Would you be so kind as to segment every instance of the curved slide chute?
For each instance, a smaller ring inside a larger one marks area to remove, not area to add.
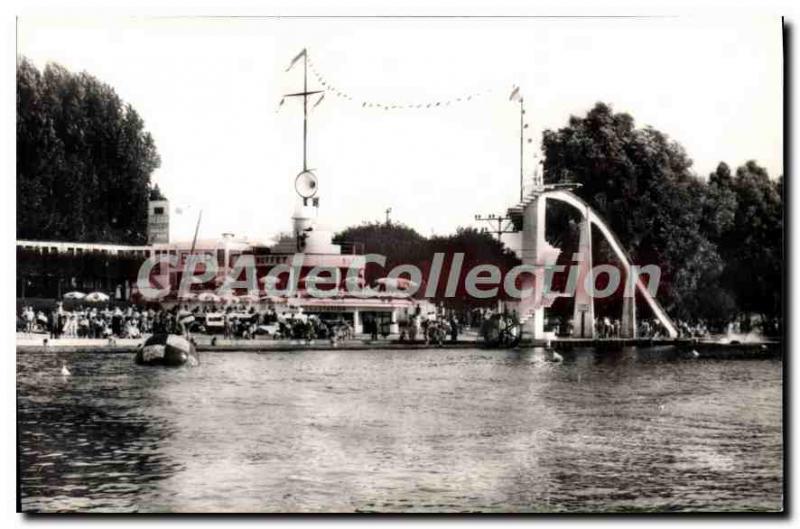
[[[622,264],[628,277],[631,272],[632,263],[620,242],[602,218],[582,199],[570,191],[562,190],[547,190],[542,192],[534,193],[520,204],[524,209],[538,194],[548,200],[556,200],[567,204],[580,211],[582,215],[588,216],[590,224],[596,226],[603,235]],[[656,317],[664,327],[671,338],[675,338],[679,335],[672,321],[658,302],[649,291],[639,277],[636,277],[636,287],[646,301]]]

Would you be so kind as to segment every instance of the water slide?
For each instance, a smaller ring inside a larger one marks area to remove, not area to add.
[[[617,238],[604,221],[586,202],[570,191],[562,190],[550,190],[544,192],[543,196],[547,199],[558,200],[574,207],[583,214],[588,215],[590,223],[598,228],[604,236],[623,266],[627,277],[632,265],[628,255]],[[658,302],[647,289],[639,277],[637,277],[636,287],[646,301],[657,318],[664,327],[671,338],[678,338],[678,333],[672,321]],[[522,207],[530,203],[530,199],[523,201]]]

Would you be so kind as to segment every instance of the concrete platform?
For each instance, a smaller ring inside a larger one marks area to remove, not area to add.
[[[332,344],[327,340],[315,340],[310,342],[302,340],[275,340],[268,338],[258,338],[253,340],[227,339],[218,338],[212,346],[212,336],[194,336],[198,352],[225,352],[242,351],[255,352],[321,350],[359,350],[416,349],[436,347],[453,348],[475,347],[480,345],[474,339],[463,339],[456,342],[447,341],[441,345],[426,345],[423,341],[411,342],[403,342],[393,339],[371,341],[365,338],[357,338]],[[109,353],[131,353],[136,351],[146,339],[97,339],[73,338],[47,339],[47,345],[44,344],[45,335],[27,336],[18,335],[16,342],[17,351],[27,353],[76,352]]]
[[[605,350],[614,351],[626,347],[636,347],[647,349],[663,347],[683,355],[693,356],[693,350],[702,358],[781,358],[783,354],[782,343],[775,341],[768,341],[744,343],[725,343],[685,339],[596,339],[558,338],[547,341],[523,341],[517,348],[547,347],[567,353],[578,349],[591,348],[601,352]],[[421,341],[410,343],[392,339],[371,341],[363,337],[331,344],[328,340],[316,340],[309,342],[301,340],[276,340],[265,338],[250,340],[229,340],[217,338],[212,346],[212,336],[195,336],[198,352],[277,352],[319,350],[382,350],[440,348],[450,349],[484,347],[476,334],[454,342],[448,340],[441,345],[427,344]],[[44,346],[45,335],[27,335],[19,333],[16,342],[17,351],[21,353],[65,353],[80,352],[103,353],[134,353],[145,339],[97,339],[75,338],[48,339]]]

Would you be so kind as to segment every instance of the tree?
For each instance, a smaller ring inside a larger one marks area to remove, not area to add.
[[[150,191],[149,198],[150,201],[166,200],[166,198],[163,194],[158,185],[159,184],[155,184]]]
[[[567,126],[557,131],[545,131],[543,139],[545,180],[549,182],[574,182],[582,185],[575,192],[590,203],[607,222],[637,264],[658,264],[662,270],[660,297],[673,317],[692,320],[700,318],[721,324],[731,320],[737,313],[760,314],[764,321],[780,321],[782,300],[783,230],[783,179],[771,180],[765,170],[752,161],[737,169],[735,177],[726,163],[720,163],[705,182],[691,171],[692,162],[682,147],[652,127],[637,128],[630,115],[613,112],[609,105],[599,103],[582,118],[571,116]],[[563,215],[552,215],[555,232],[567,233],[570,229]],[[610,258],[607,251],[601,260]]]
[[[124,103],[112,88],[86,73],[75,74],[56,64],[48,64],[41,72],[25,58],[20,58],[17,68],[17,238],[24,239],[69,240],[83,242],[112,242],[136,244],[146,242],[147,202],[150,192],[150,176],[160,163],[153,139],[145,129],[143,120],[131,106]]]
[[[761,315],[763,320],[775,324],[782,314],[783,233],[783,188],[782,177],[775,181],[770,179],[766,170],[753,161],[748,161],[745,165],[738,168],[735,177],[728,184],[736,199],[735,213],[730,226],[720,237],[720,245],[727,264],[723,281],[735,294],[738,305],[742,311]]]
[[[651,127],[637,128],[632,117],[623,113],[614,113],[609,105],[599,103],[582,118],[571,116],[568,126],[557,131],[545,131],[543,139],[545,180],[551,182],[575,182],[582,185],[575,192],[588,202],[606,220],[637,264],[658,264],[663,271],[659,296],[673,316],[692,319],[701,303],[698,296],[701,285],[713,282],[722,269],[717,249],[704,234],[704,185],[691,172],[692,163],[684,149],[665,134]]]
[[[415,262],[424,257],[424,253],[427,239],[411,228],[399,223],[374,223],[364,223],[359,226],[350,227],[337,234],[335,238],[338,241],[363,244],[363,252],[387,256],[387,269],[399,264]]]
[[[434,255],[438,252],[444,254],[438,290],[433,300],[442,302],[451,307],[462,307],[467,305],[464,284],[464,278],[468,270],[479,264],[493,264],[506,271],[520,262],[502,244],[488,233],[479,232],[473,228],[458,228],[455,234],[444,236],[436,236],[429,239],[410,228],[398,223],[379,223],[375,222],[348,228],[336,235],[336,241],[363,244],[363,252],[386,256],[386,263],[385,267],[367,266],[366,279],[369,283],[384,276],[395,266],[409,264],[418,267],[424,279],[429,277]],[[464,257],[458,289],[454,298],[445,298],[446,283],[453,257],[457,253],[463,253]],[[496,300],[488,299],[483,304],[494,304]],[[471,300],[469,304],[475,304],[476,300]]]

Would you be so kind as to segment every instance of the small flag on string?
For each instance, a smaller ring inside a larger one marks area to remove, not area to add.
[[[285,101],[285,98],[282,98],[279,103],[277,108],[275,112],[277,113],[283,105]]]
[[[325,93],[322,93],[321,95],[316,102],[312,107],[313,108],[314,108],[320,104],[324,98],[325,97]]]
[[[520,87],[518,86],[514,86],[509,98],[510,101],[522,101],[522,97],[520,91]]]
[[[286,70],[288,72],[299,60],[305,56],[306,56],[307,51],[305,48],[296,56],[295,56]]]

